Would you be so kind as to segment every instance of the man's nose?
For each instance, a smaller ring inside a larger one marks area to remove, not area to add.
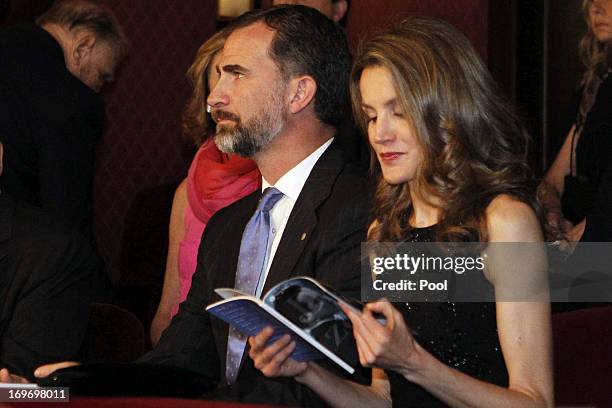
[[[221,78],[211,90],[207,98],[207,104],[213,107],[218,107],[227,105],[229,102],[229,97],[222,83]]]

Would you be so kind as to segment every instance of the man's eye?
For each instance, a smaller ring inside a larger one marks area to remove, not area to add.
[[[234,72],[234,77],[235,75],[236,79],[240,79],[246,76],[244,75],[246,74],[244,74],[240,72]]]

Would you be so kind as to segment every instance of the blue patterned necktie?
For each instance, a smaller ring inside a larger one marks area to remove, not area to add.
[[[246,226],[242,237],[237,270],[235,288],[248,294],[255,295],[260,280],[266,265],[271,244],[270,235],[270,211],[283,195],[277,188],[269,187],[265,191],[254,214]],[[226,376],[228,384],[233,384],[236,379],[246,342],[246,337],[239,332],[231,325],[229,331],[226,365]]]

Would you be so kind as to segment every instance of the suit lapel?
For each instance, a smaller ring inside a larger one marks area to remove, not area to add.
[[[336,179],[346,162],[342,155],[333,143],[322,155],[313,168],[293,208],[282,236],[267,277],[263,293],[278,283],[292,276],[294,267],[310,238],[313,231],[317,225],[317,209],[329,196]]]

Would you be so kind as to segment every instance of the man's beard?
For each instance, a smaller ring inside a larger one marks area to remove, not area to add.
[[[229,153],[235,153],[243,157],[252,157],[259,152],[273,140],[281,131],[285,126],[287,114],[281,98],[282,92],[273,92],[263,104],[263,109],[255,116],[244,123],[241,122],[240,117],[224,111],[218,111],[212,114],[217,118],[226,118],[235,121],[235,124],[231,126],[225,125],[217,125],[214,140],[216,145],[222,152]]]

